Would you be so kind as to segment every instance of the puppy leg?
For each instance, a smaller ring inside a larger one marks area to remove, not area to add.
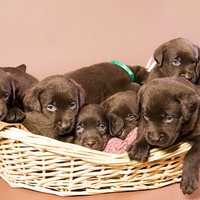
[[[144,136],[145,129],[145,125],[143,120],[141,119],[138,126],[138,132],[136,140],[134,142],[127,146],[126,150],[130,159],[131,160],[135,160],[144,162],[147,161],[147,160],[149,156],[151,146],[146,140]]]
[[[147,161],[147,160],[149,156],[150,151],[150,147],[151,147],[143,136],[138,138],[133,142],[133,143],[127,146],[126,150],[128,154],[130,160],[135,160],[144,162]]]
[[[20,122],[25,118],[25,114],[20,108],[16,107],[11,107],[13,108],[9,109],[7,114],[6,119],[5,117],[6,122],[13,123]]]
[[[199,183],[199,175],[200,157],[199,155],[200,151],[200,136],[199,136],[197,137],[196,137],[194,142],[191,148],[186,155],[184,159],[183,165],[182,178],[180,185],[181,188],[183,193],[186,194],[190,194],[194,192],[198,187]]]

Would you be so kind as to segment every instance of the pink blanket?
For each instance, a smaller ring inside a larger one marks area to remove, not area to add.
[[[138,128],[137,127],[131,131],[125,139],[126,140],[122,140],[118,138],[111,138],[108,142],[106,146],[103,151],[104,152],[117,154],[121,154],[126,153],[126,149],[127,145],[132,143],[136,138],[137,136],[137,132]]]

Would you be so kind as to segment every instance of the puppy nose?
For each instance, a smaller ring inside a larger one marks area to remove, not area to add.
[[[193,74],[189,73],[183,73],[185,74],[181,74],[181,76],[188,80],[191,80],[193,78]]]
[[[157,143],[162,139],[163,139],[164,135],[165,134],[160,133],[162,134],[156,133],[151,133],[150,136],[151,140]]]
[[[70,122],[63,121],[62,123],[62,121],[58,121],[57,123],[60,129],[64,131],[66,131],[70,129]]]
[[[90,148],[91,150],[93,146],[94,147],[96,143],[96,141],[94,140],[89,140],[85,142],[86,147]]]

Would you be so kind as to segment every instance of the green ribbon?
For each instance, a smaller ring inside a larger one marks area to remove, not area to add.
[[[117,65],[123,69],[130,75],[132,82],[136,81],[135,80],[135,76],[133,72],[131,71],[129,67],[128,67],[124,64],[118,61],[113,61],[109,62],[114,64]]]

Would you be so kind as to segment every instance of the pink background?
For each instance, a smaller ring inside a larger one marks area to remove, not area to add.
[[[141,65],[145,66],[156,48],[164,42],[177,37],[186,37],[200,46],[200,0],[154,0],[150,1],[144,0],[0,0],[0,66],[16,66],[24,63],[28,67],[27,71],[39,79],[55,74],[62,74],[72,70],[97,63],[106,61],[117,60],[130,65]]]

